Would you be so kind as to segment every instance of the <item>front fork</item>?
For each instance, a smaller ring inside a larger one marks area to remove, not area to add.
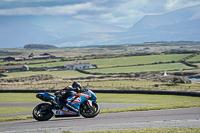
[[[94,107],[92,105],[92,101],[88,100],[85,102],[87,102],[87,106],[90,108]]]
[[[85,104],[87,112],[89,113],[90,112],[95,111],[95,110],[92,104],[92,101],[88,100],[86,100],[86,104]]]

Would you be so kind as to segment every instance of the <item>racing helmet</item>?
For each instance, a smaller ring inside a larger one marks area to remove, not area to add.
[[[81,89],[82,87],[82,85],[78,82],[73,82],[72,87],[75,88]]]

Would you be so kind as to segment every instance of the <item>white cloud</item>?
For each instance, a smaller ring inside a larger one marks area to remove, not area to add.
[[[147,15],[157,15],[169,12],[178,9],[193,5],[200,4],[200,0],[86,0],[89,2],[84,3],[79,0],[76,1],[77,4],[72,4],[72,0],[65,0],[67,1],[61,0],[3,0],[8,1],[23,2],[24,6],[19,8],[0,9],[0,15],[69,15],[76,18],[82,19],[86,21],[93,22],[97,22],[107,24],[111,24],[124,27],[130,27],[144,16]],[[29,3],[29,7],[26,7],[27,2],[37,2],[39,3],[36,4],[41,6],[34,7],[30,7]],[[63,5],[52,6],[52,3],[59,4],[63,2],[64,1]],[[48,2],[51,2],[51,7],[48,6]],[[43,2],[43,6],[39,5],[41,4],[38,2]]]
[[[0,15],[73,15],[79,13],[77,12],[86,11],[99,11],[103,9],[97,7],[91,3],[89,2],[81,4],[67,5],[61,6],[45,7],[41,7],[43,6],[37,7],[26,7],[20,8],[8,9],[4,9],[0,10]]]
[[[140,1],[134,0],[130,1],[127,1],[119,2],[113,6],[104,7],[104,12],[102,12],[99,14],[78,14],[73,16],[76,18],[77,18],[92,22],[98,22],[108,24],[112,24],[123,27],[127,28],[130,27],[145,15],[142,11],[140,11],[148,1],[149,0],[142,0]]]
[[[169,11],[177,10],[178,9],[187,7],[192,6],[199,4],[200,4],[200,1],[198,0],[168,0],[165,6],[168,11]]]
[[[43,2],[54,1],[56,0],[4,0],[2,1],[9,2]]]

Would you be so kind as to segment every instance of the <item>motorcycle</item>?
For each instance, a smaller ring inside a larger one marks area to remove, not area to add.
[[[85,91],[81,93],[78,93],[72,96],[73,100],[71,101],[65,99],[65,103],[69,104],[67,105],[69,106],[63,106],[62,110],[53,104],[56,104],[52,101],[55,100],[56,96],[46,92],[40,93],[37,94],[36,97],[43,101],[47,102],[45,103],[41,103],[39,104],[34,108],[32,113],[34,118],[35,119],[39,121],[46,121],[50,119],[54,114],[56,118],[57,117],[68,117],[79,116],[81,115],[86,118],[92,118],[98,115],[100,111],[100,107],[98,103],[96,101],[97,97],[96,97],[95,93],[85,87],[84,86]],[[73,110],[71,109],[72,107],[73,109]],[[58,100],[57,103],[59,102]]]

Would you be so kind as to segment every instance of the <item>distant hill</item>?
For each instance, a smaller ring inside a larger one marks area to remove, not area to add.
[[[139,21],[131,27],[127,33],[128,34],[126,37],[129,35],[132,37],[126,40],[128,43],[132,38],[132,43],[135,39],[136,42],[155,41],[200,41],[200,5],[196,5],[198,6],[194,6],[186,8],[181,9],[161,15],[151,15],[145,16]]]
[[[196,6],[189,7],[173,11],[165,14],[159,15],[147,15],[145,16],[125,32],[96,32],[80,34],[75,36],[65,37],[59,40],[59,45],[56,46],[74,45],[72,44],[81,45],[106,45],[127,44],[131,44],[147,42],[164,41],[200,41],[200,5],[196,5]]]
[[[48,45],[36,44],[27,44],[29,45],[25,45],[24,48],[29,49],[55,49],[59,47],[57,47],[52,45]]]
[[[92,23],[88,22],[78,19],[76,19],[66,15],[54,15],[32,16],[4,16],[0,15],[0,48],[11,48],[22,47],[26,44],[54,44],[58,46],[62,46],[63,45],[60,45],[64,43],[63,47],[76,46],[76,43],[65,43],[69,41],[65,38],[72,38],[76,36],[72,42],[77,42],[75,41],[80,40],[80,39],[76,37],[82,34],[94,32],[120,32],[125,31],[125,29],[119,27],[97,23]]]
[[[0,16],[0,48],[11,48],[22,47],[26,44],[52,44],[58,47],[72,47],[81,46],[104,45],[129,44],[141,43],[145,42],[166,41],[200,41],[200,4],[195,6],[189,7],[170,12],[165,14],[159,15],[149,15],[145,16],[130,28],[129,29],[121,28],[114,26],[97,23],[92,23],[84,21],[80,19],[76,19],[69,16],[61,15],[55,16],[51,15],[37,16]]]

